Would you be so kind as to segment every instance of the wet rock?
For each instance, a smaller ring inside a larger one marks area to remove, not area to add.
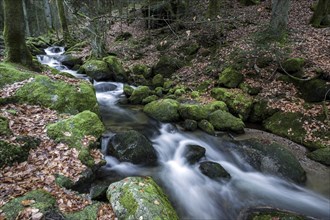
[[[186,149],[185,157],[190,164],[193,164],[197,162],[203,157],[205,156],[206,149],[205,148],[198,145],[188,145],[187,144]]]
[[[107,197],[111,204],[113,208],[118,219],[154,219],[175,220],[179,219],[175,211],[171,205],[167,197],[163,192],[161,188],[156,184],[152,178],[148,177],[127,177],[121,181],[113,183],[110,185],[107,191]]]
[[[299,162],[293,154],[288,150],[286,148],[275,142],[263,142],[256,139],[249,139],[241,142],[245,147],[242,149],[242,153],[245,157],[255,169],[260,170],[261,172],[280,176],[293,181],[297,183],[304,183],[306,179],[306,174]]]
[[[244,133],[244,129],[245,125],[243,121],[240,119],[235,117],[231,114],[228,112],[220,110],[217,110],[209,115],[209,120],[216,130],[224,131],[228,130],[229,131],[233,131],[239,133]]]
[[[328,166],[330,166],[330,147],[328,146],[329,147],[319,149],[309,153],[307,155],[310,159],[314,160]]]
[[[118,133],[111,138],[108,145],[108,153],[113,156],[124,162],[129,162],[134,164],[155,165],[157,161],[157,154],[151,143],[145,136],[135,130],[131,130],[126,132]]]
[[[240,90],[235,89],[215,88],[211,90],[211,96],[217,100],[225,102],[229,109],[229,111],[235,115],[239,116],[244,121],[248,119],[251,110],[253,106],[253,102],[254,102],[252,97],[245,93]]]
[[[132,94],[129,98],[129,102],[133,104],[142,104],[143,99],[147,98],[151,93],[151,90],[146,86],[140,86],[133,90]]]
[[[79,71],[80,73],[84,73],[93,79],[97,81],[101,81],[114,80],[114,77],[113,72],[111,72],[108,66],[107,62],[100,60],[89,60],[80,67]]]
[[[71,69],[75,66],[78,65],[79,65],[79,66],[83,64],[82,57],[71,55],[73,54],[67,54],[69,55],[65,55],[61,57],[60,62],[64,65]]]
[[[197,128],[197,122],[194,120],[188,119],[187,118],[184,122],[183,126],[185,130],[190,131],[195,131]]]
[[[98,113],[98,104],[96,98],[94,89],[90,83],[83,81],[76,85],[72,85],[61,81],[55,81],[45,76],[36,76],[32,82],[27,83],[22,87],[18,89],[15,95],[21,102],[26,103],[39,105],[53,109],[63,113],[76,114],[80,112],[85,110],[89,110]]]
[[[230,178],[230,174],[219,164],[215,162],[207,161],[203,161],[205,162],[201,162],[199,168],[202,173],[212,179],[223,178]]]
[[[151,69],[155,76],[155,74],[160,74],[164,77],[167,78],[171,77],[173,73],[174,73],[179,69],[184,66],[183,62],[173,57],[167,56],[162,56],[156,65]]]
[[[162,99],[160,100],[154,101],[146,105],[145,106],[143,110],[146,114],[162,122],[175,122],[179,121],[180,117],[178,111],[180,103],[175,100],[171,99]]]
[[[243,76],[241,73],[231,67],[227,67],[229,68],[224,69],[219,76],[218,84],[221,86],[224,86],[228,88],[234,88],[238,86],[243,80],[244,77]]]
[[[213,126],[209,121],[205,120],[200,120],[202,121],[198,122],[198,127],[205,132],[211,135],[215,135],[215,131]]]

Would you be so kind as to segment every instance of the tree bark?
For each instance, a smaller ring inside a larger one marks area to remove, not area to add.
[[[28,66],[32,66],[32,57],[26,45],[25,40],[25,30],[23,10],[22,0],[4,0],[4,38],[6,51],[5,60],[9,62],[19,63]]]
[[[270,25],[270,30],[273,37],[277,38],[281,38],[286,33],[288,22],[288,14],[290,6],[290,0],[272,0],[272,9]]]
[[[63,34],[63,38],[66,44],[71,42],[71,38],[68,27],[67,23],[67,19],[66,19],[64,7],[63,2],[63,0],[56,0],[60,22]]]
[[[322,24],[323,20],[326,19],[326,15],[327,17],[330,13],[330,0],[319,0],[315,11],[310,21],[313,27],[323,27],[330,26],[330,24]]]

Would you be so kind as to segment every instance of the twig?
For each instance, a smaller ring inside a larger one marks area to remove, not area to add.
[[[164,20],[173,34],[177,37],[178,40],[179,38],[179,37],[174,31],[171,27],[169,23],[164,19]]]

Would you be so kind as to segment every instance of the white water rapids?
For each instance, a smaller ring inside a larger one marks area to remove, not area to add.
[[[185,133],[177,129],[172,124],[162,124],[155,122],[147,117],[138,109],[119,103],[125,99],[123,92],[123,87],[122,83],[106,82],[95,82],[96,94],[101,109],[101,113],[108,130],[135,129],[147,135],[157,152],[159,160],[159,166],[153,169],[139,166],[129,163],[122,163],[110,156],[106,156],[107,164],[104,170],[110,172],[116,172],[124,176],[139,175],[152,175],[167,193],[182,219],[215,219],[224,220],[237,219],[240,212],[245,208],[263,206],[268,206],[292,211],[319,219],[330,219],[330,195],[325,197],[310,190],[277,177],[263,174],[255,170],[234,151],[235,147],[232,142],[200,132],[192,133]],[[231,176],[230,180],[213,180],[202,174],[197,165],[192,165],[184,158],[185,146],[191,144],[203,146],[206,150],[206,156],[203,160],[213,161],[222,165]],[[64,50],[54,50],[50,48],[45,51],[48,55],[38,56],[39,62],[55,67],[62,66],[57,57],[63,54]],[[105,154],[108,138],[104,138],[102,150]]]

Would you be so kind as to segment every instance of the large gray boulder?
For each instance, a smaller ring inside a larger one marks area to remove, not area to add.
[[[155,165],[157,161],[157,154],[151,143],[145,136],[138,132],[134,130],[130,130],[130,131],[119,133],[112,137],[108,145],[108,153],[114,156],[120,160],[120,161],[129,162],[136,164]]]
[[[118,219],[148,219],[171,220],[175,220],[179,219],[175,211],[171,205],[168,199],[160,187],[156,184],[152,178],[148,177],[128,177],[121,181],[113,183],[110,185],[107,191],[107,197],[111,204]]]

